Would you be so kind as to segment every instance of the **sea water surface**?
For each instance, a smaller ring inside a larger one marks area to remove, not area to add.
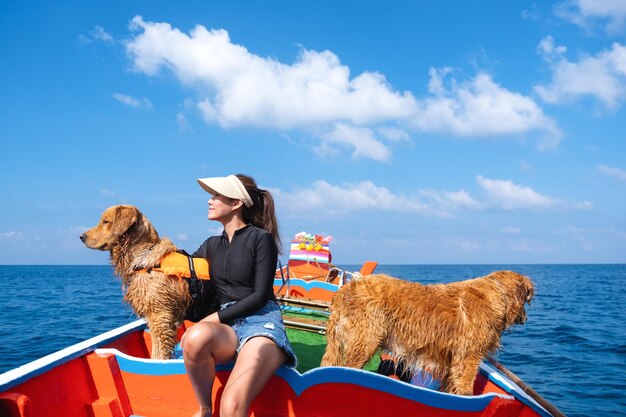
[[[424,284],[456,281],[485,275],[495,270],[508,269],[527,275],[536,283],[536,294],[528,313],[528,322],[523,326],[514,326],[503,336],[501,349],[497,355],[499,361],[529,384],[568,416],[626,416],[626,265],[380,265],[376,271]],[[121,282],[114,276],[110,266],[0,266],[0,373],[137,319],[128,307],[122,303]],[[358,266],[345,266],[349,270],[357,270]]]

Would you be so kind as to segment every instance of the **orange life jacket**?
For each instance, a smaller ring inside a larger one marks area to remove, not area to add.
[[[192,277],[190,269],[190,260],[193,260],[193,266],[197,278],[203,280],[210,280],[209,269],[209,264],[207,260],[203,258],[192,258],[181,252],[172,252],[161,259],[160,264],[156,266],[143,271],[149,271],[153,270],[161,272],[169,276],[174,276],[180,279]]]

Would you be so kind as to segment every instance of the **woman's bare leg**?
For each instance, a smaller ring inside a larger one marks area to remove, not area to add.
[[[220,416],[225,417],[241,417],[248,416],[249,408],[252,401],[259,393],[273,374],[286,361],[286,354],[269,338],[258,336],[247,341],[240,351],[233,369],[222,394],[220,406]]]
[[[230,326],[211,322],[199,322],[190,328],[183,336],[181,343],[183,350],[185,367],[199,405],[199,411],[195,413],[193,417],[207,417],[212,415],[211,395],[215,376],[215,364],[229,361],[234,357],[238,344],[238,338]]]

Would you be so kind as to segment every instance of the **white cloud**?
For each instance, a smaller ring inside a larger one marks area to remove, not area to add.
[[[534,21],[538,21],[541,19],[541,15],[538,9],[536,2],[535,4],[532,4],[530,9],[526,9],[522,10],[521,16],[526,19],[529,19]]]
[[[443,239],[445,245],[453,247],[460,250],[464,252],[476,252],[482,249],[482,244],[476,241],[461,237],[452,237]]]
[[[97,24],[91,31],[89,31],[87,35],[79,35],[79,42],[83,44],[87,44],[98,41],[111,44],[115,44],[116,42],[112,36],[104,30],[105,29]]]
[[[493,180],[478,176],[476,181],[486,192],[488,198],[484,201],[479,201],[464,190],[452,192],[426,189],[417,191],[414,195],[395,195],[387,188],[377,186],[369,180],[355,184],[347,183],[340,185],[333,185],[321,180],[314,182],[311,188],[298,190],[291,193],[274,190],[282,206],[295,213],[302,213],[321,209],[330,213],[344,213],[357,210],[372,209],[403,212],[413,212],[428,216],[445,217],[453,217],[453,212],[460,210],[481,210],[493,207],[508,210],[557,208],[565,205],[560,199],[542,195],[527,187],[503,180]]]
[[[114,191],[106,189],[100,189],[100,195],[111,199],[115,201],[116,203],[121,204],[127,204],[127,200],[125,197],[118,195],[118,193]]]
[[[177,240],[181,242],[188,242],[189,240],[189,239],[188,235],[184,233],[181,233],[177,235]]]
[[[213,226],[215,227],[210,227],[206,230],[208,230],[208,235],[211,236],[215,236],[223,234],[224,228],[220,226]]]
[[[193,132],[193,129],[192,129],[186,116],[183,112],[180,112],[176,114],[176,119],[179,126],[179,130],[181,133],[192,132]]]
[[[98,25],[97,24],[91,32],[91,36],[92,35],[94,39],[108,43],[115,43],[115,41],[111,35],[104,30],[101,26]]]
[[[558,5],[556,9],[556,14],[562,18],[575,24],[588,31],[592,29],[595,24],[603,24],[608,34],[617,34],[623,31],[626,27],[626,3],[622,0],[568,0]]]
[[[562,134],[553,121],[545,115],[532,98],[508,90],[498,85],[487,73],[479,72],[473,80],[462,82],[452,79],[446,89],[444,77],[451,71],[447,68],[439,71],[431,67],[429,88],[433,96],[420,102],[418,111],[411,122],[421,130],[435,132],[444,132],[462,136],[488,136],[519,134],[535,130],[543,131],[545,135],[542,142],[544,147],[554,147],[559,141]]]
[[[0,241],[11,241],[20,240],[23,238],[23,234],[20,232],[12,231],[8,231],[6,232],[0,232]]]
[[[532,99],[499,86],[486,74],[480,73],[471,81],[451,79],[447,88],[443,78],[451,69],[432,70],[429,87],[432,97],[417,100],[411,92],[394,90],[381,73],[371,72],[352,75],[349,67],[341,63],[338,56],[329,51],[301,50],[294,63],[287,64],[251,53],[244,46],[233,43],[226,30],[210,30],[199,24],[187,34],[168,24],[147,22],[138,16],[133,19],[131,25],[133,36],[125,45],[134,70],[152,77],[163,70],[170,71],[182,84],[194,90],[199,98],[196,105],[206,123],[229,127],[251,126],[284,130],[300,130],[314,136],[319,143],[313,147],[317,153],[334,155],[347,148],[352,156],[387,161],[391,156],[390,142],[407,141],[409,130],[468,136],[524,134],[535,130],[545,134],[543,145],[554,146],[560,138],[560,131]]]
[[[589,240],[586,236],[580,235],[570,235],[571,239],[578,243],[583,250],[587,252],[593,252],[595,247]]]
[[[446,216],[448,213],[438,213],[429,205],[424,203],[417,198],[393,194],[389,189],[377,186],[370,181],[364,181],[356,184],[346,183],[339,185],[334,185],[322,180],[318,180],[313,183],[311,188],[299,189],[291,193],[282,191],[277,189],[272,191],[280,206],[290,212],[305,215],[321,210],[327,213],[336,214],[343,214],[348,212],[364,210],[370,210],[405,212],[413,212],[431,216]]]
[[[403,141],[410,142],[410,135],[404,130],[399,128],[388,126],[384,126],[376,129],[379,134],[386,139],[390,141]]]
[[[581,210],[586,211],[592,210],[594,207],[593,203],[589,201],[580,201],[582,202],[577,202],[572,205],[577,209]]]
[[[361,157],[365,157],[380,161],[388,161],[391,155],[390,150],[377,139],[373,131],[368,128],[351,126],[344,123],[338,123],[332,129],[321,136],[324,147],[319,149],[318,152],[328,151],[328,147],[332,147],[336,145],[340,147],[346,147],[353,150],[351,155],[356,158]],[[330,151],[334,154],[336,152]]]
[[[514,226],[509,226],[502,228],[501,231],[506,234],[517,234],[521,233],[521,228]]]
[[[428,207],[415,199],[395,195],[385,187],[378,187],[370,181],[364,181],[356,184],[346,183],[339,185],[334,185],[322,180],[313,182],[313,188],[296,190],[292,193],[285,193],[277,190],[277,198],[281,200],[283,207],[288,207],[294,211],[318,210],[322,208],[330,212],[343,212],[368,209],[375,209],[397,211],[409,211],[420,212],[429,211]]]
[[[356,183],[332,184],[322,180],[317,180],[308,188],[300,188],[291,192],[275,189],[270,190],[277,201],[277,206],[284,212],[296,217],[305,216],[309,217],[317,213],[328,215],[342,215],[357,211],[370,210],[414,213],[429,217],[453,218],[455,213],[462,210],[470,210],[479,211],[497,209],[509,211],[518,210],[572,209],[587,210],[593,209],[593,204],[588,201],[569,203],[557,198],[541,194],[527,186],[516,184],[509,180],[491,179],[478,175],[475,180],[484,192],[484,196],[480,198],[473,196],[465,190],[453,191],[425,189],[419,189],[410,194],[396,194],[387,188],[377,185],[370,181],[363,181]],[[505,233],[514,234],[521,232],[519,228],[510,226],[500,230]]]
[[[365,72],[351,79],[349,68],[339,62],[339,57],[328,51],[321,52],[302,50],[296,62],[290,65],[252,54],[245,47],[232,43],[226,30],[208,30],[203,26],[198,25],[187,35],[165,23],[144,22],[140,16],[133,19],[133,28],[143,30],[126,45],[135,70],[154,76],[163,67],[170,69],[183,84],[216,91],[204,100],[201,107],[206,120],[214,120],[222,126],[234,126],[247,125],[276,127],[286,129],[320,123],[331,123],[341,120],[356,124],[370,123],[409,116],[414,105],[414,99],[410,93],[399,93],[392,90],[380,73]]]
[[[117,196],[115,192],[110,190],[105,189],[101,189],[100,192],[101,195],[107,197],[116,198]]]
[[[153,105],[149,99],[145,98],[138,99],[131,96],[119,93],[116,93],[111,96],[121,103],[128,106],[138,109],[149,110],[153,110]]]
[[[520,163],[520,170],[523,172],[530,172],[534,170],[534,168],[531,164],[524,160],[521,160]]]
[[[476,179],[479,185],[487,194],[489,199],[488,204],[505,210],[528,209],[536,209],[553,208],[563,205],[562,201],[558,199],[540,194],[529,187],[516,184],[508,180],[488,179],[478,174]]]
[[[605,234],[611,231],[595,229],[585,229],[578,227],[570,225],[566,229],[557,231],[557,233],[563,234],[569,237],[573,241],[578,243],[582,249],[588,252],[592,252],[595,247],[589,239],[589,235]]]
[[[464,208],[471,209],[476,209],[480,208],[480,203],[470,196],[471,195],[464,190],[460,190],[455,192],[430,190],[421,190],[417,193],[428,200],[430,205],[440,211],[456,210]]]
[[[546,37],[539,43],[538,52],[550,66],[552,71],[552,79],[548,85],[539,85],[534,88],[542,99],[550,103],[562,103],[571,102],[586,96],[590,96],[600,101],[608,108],[615,108],[626,99],[626,47],[618,43],[613,43],[610,49],[601,51],[593,56],[582,56],[578,62],[569,61],[565,56],[566,48],[562,46],[555,46],[553,37]]]
[[[611,167],[605,165],[599,164],[597,167],[598,172],[602,173],[602,174],[610,176],[620,181],[626,182],[626,171],[619,168]]]

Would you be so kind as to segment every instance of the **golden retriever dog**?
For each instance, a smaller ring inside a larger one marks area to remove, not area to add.
[[[333,299],[327,330],[328,344],[322,360],[322,366],[344,366],[362,368],[379,348],[390,352],[393,357],[404,362],[412,370],[426,370],[436,379],[440,381],[442,390],[450,393],[472,395],[474,382],[481,359],[499,348],[502,331],[514,324],[523,324],[526,320],[525,303],[529,304],[534,292],[534,285],[529,278],[510,271],[498,271],[483,277],[446,284],[424,285],[383,275],[372,275],[353,280],[339,289]]]
[[[105,210],[98,224],[79,237],[90,248],[110,252],[110,259],[116,275],[121,277],[124,290],[124,299],[132,308],[137,315],[145,319],[151,332],[152,344],[152,357],[158,359],[169,359],[175,347],[178,326],[182,323],[184,315],[192,300],[189,290],[189,284],[184,280],[174,279],[164,273],[149,269],[158,266],[163,257],[178,250],[168,238],[161,239],[153,226],[135,206],[120,205],[111,207]]]

